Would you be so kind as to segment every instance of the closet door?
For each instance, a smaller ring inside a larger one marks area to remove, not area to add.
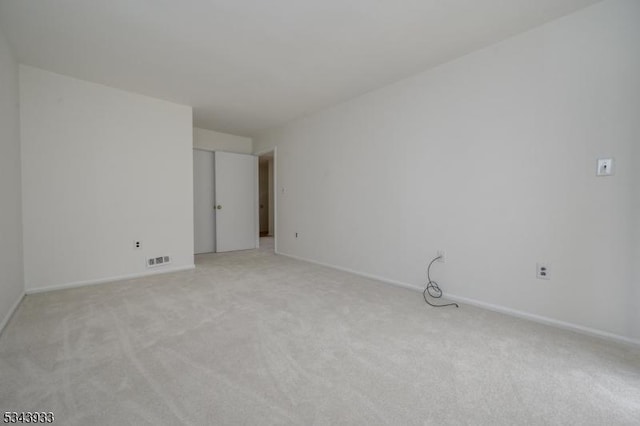
[[[214,158],[215,170],[216,252],[222,252],[257,248],[257,210],[257,157],[252,155],[222,152],[214,152]]]
[[[215,221],[214,198],[214,153],[210,151],[193,150],[194,192],[194,253],[197,254],[215,252]]]

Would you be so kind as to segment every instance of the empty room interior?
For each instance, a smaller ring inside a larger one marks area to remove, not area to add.
[[[640,102],[640,0],[323,0],[171,0],[0,0],[0,414],[4,423],[53,423],[73,425],[156,424],[633,425],[640,424],[640,166]]]

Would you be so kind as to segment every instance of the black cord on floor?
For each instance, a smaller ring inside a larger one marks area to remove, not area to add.
[[[442,297],[442,292],[438,285],[436,281],[431,280],[430,275],[430,269],[433,263],[437,260],[441,258],[441,256],[439,256],[430,261],[427,270],[427,274],[428,282],[423,294],[424,299],[427,304],[433,307],[439,307],[454,306],[458,308],[460,306],[456,303],[440,304],[434,304],[429,301],[427,297],[427,293],[430,297],[438,299]]]

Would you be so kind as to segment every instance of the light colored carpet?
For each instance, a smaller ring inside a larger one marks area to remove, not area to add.
[[[386,424],[589,425],[640,424],[640,350],[466,306],[440,310],[427,307],[419,293],[272,254],[267,241],[260,250],[197,256],[197,270],[108,284],[27,296],[0,338],[0,411],[54,411],[58,424],[363,424]]]

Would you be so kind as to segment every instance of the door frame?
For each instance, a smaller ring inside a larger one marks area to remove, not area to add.
[[[273,152],[273,166],[272,170],[273,174],[273,228],[274,248],[274,252],[278,254],[278,238],[277,234],[278,224],[277,226],[278,220],[277,210],[278,204],[278,195],[277,164],[277,146],[265,150],[253,153],[259,158],[262,154],[263,155]],[[256,213],[257,232],[256,237],[256,247],[259,247],[260,236],[259,215],[259,162],[258,160],[257,180],[256,203],[257,208]]]

